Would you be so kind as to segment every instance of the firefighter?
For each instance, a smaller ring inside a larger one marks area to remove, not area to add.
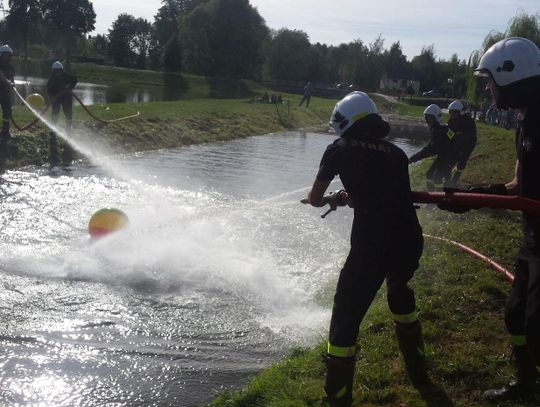
[[[322,158],[317,175],[307,199],[312,206],[321,207],[328,203],[332,207],[347,205],[355,209],[351,237],[351,248],[338,280],[331,319],[327,352],[324,358],[326,366],[326,404],[332,406],[351,406],[352,386],[355,367],[356,342],[360,325],[378,290],[386,278],[388,297],[388,304],[393,316],[398,343],[404,357],[406,369],[414,385],[427,384],[428,380],[425,368],[421,327],[417,317],[414,292],[407,285],[418,267],[423,247],[422,232],[412,202],[406,154],[393,144],[382,139],[390,132],[390,126],[378,114],[374,102],[364,92],[352,92],[335,105],[329,124],[340,138],[328,146]],[[331,182],[338,174],[345,189],[330,195],[324,195]]]
[[[10,63],[13,51],[9,45],[2,45],[0,48],[0,103],[2,110],[2,117],[3,121],[0,136],[1,141],[5,142],[11,138],[10,131],[10,121],[12,118],[12,102],[14,81],[15,71],[13,67]]]
[[[455,169],[452,174],[450,184],[454,186],[456,185],[465,167],[470,156],[476,145],[477,139],[477,131],[475,121],[466,111],[462,101],[456,100],[449,104],[448,109],[450,116],[448,123],[448,127],[455,135],[454,147],[452,150],[454,154],[455,165]]]
[[[435,190],[440,189],[451,184],[451,172],[454,160],[455,153],[454,132],[445,125],[442,116],[442,112],[439,106],[435,104],[430,104],[424,111],[424,116],[430,130],[431,138],[428,144],[418,152],[410,157],[409,163],[414,163],[428,157],[437,156],[426,174],[428,190]]]
[[[486,90],[490,92],[498,109],[517,109],[520,113],[520,119],[516,134],[516,153],[517,157],[514,179],[508,183],[472,188],[471,192],[505,195],[510,194],[540,200],[540,51],[534,43],[524,38],[514,37],[501,40],[488,49],[483,55],[475,72],[479,76],[487,77]],[[536,398],[536,403],[540,402],[540,386],[538,382],[540,374],[540,218],[524,213],[522,225],[523,236],[520,250],[517,258],[514,282],[505,307],[505,322],[510,338],[517,370],[516,379],[501,388],[488,390],[484,394],[485,399],[494,402],[509,400],[527,401]]]
[[[56,123],[58,119],[60,108],[63,110],[66,122],[66,130],[68,134],[71,132],[72,124],[72,118],[73,102],[72,91],[77,83],[77,78],[65,71],[61,62],[57,61],[52,64],[52,68],[51,76],[47,83],[47,92],[52,105],[52,122]],[[55,133],[53,132],[50,139],[50,156],[51,166],[58,165],[57,138]],[[73,150],[65,142],[62,157],[62,161],[63,165],[69,165],[73,157]]]

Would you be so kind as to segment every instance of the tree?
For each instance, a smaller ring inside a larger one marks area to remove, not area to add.
[[[9,0],[9,13],[6,18],[6,22],[7,28],[11,33],[15,33],[23,45],[24,55],[28,58],[28,47],[29,37],[36,33],[36,28],[41,19],[41,12],[39,0]]]
[[[273,80],[294,81],[304,81],[308,79],[311,61],[310,56],[311,46],[308,35],[302,31],[285,29],[281,29],[275,32],[270,41],[269,47],[266,57],[266,62],[269,78]]]
[[[179,24],[179,18],[184,14],[192,10],[195,6],[201,2],[200,0],[161,0],[162,5],[158,10],[157,14],[154,17],[155,36],[160,45],[163,46],[168,42],[171,37],[178,34]]]
[[[393,70],[403,70],[408,66],[408,62],[405,55],[403,54],[401,46],[399,41],[392,44],[389,50],[385,53],[383,66],[386,71],[389,72]]]
[[[529,15],[523,12],[522,12],[510,21],[509,25],[505,34],[505,37],[523,37],[528,39],[532,41],[540,48],[540,14],[533,15]]]
[[[123,13],[119,15],[113,23],[112,29],[109,30],[109,48],[108,46],[109,55],[116,65],[124,67],[130,67],[145,68],[145,59],[149,52],[151,43],[151,24],[146,20],[142,18],[136,18],[131,15]]]
[[[255,78],[260,77],[262,62],[261,47],[268,34],[268,30],[263,19],[255,8],[250,5],[248,0],[211,0],[198,6],[182,20],[182,40],[186,55],[187,65],[192,72],[215,76],[238,78]]]
[[[96,15],[92,3],[88,0],[41,0],[44,21],[52,27],[56,32],[64,47],[68,68],[71,61],[71,52],[78,38],[80,38],[85,34],[94,30]]]
[[[133,51],[136,55],[136,62],[135,66],[138,68],[143,69],[146,67],[146,58],[148,55],[151,43],[152,26],[147,20],[142,18],[135,19],[135,32],[130,41],[130,46]]]
[[[425,90],[434,88],[438,88],[442,84],[444,75],[440,71],[439,67],[435,58],[435,50],[433,45],[428,46],[424,46],[421,51],[420,55],[413,57],[411,64],[418,77],[421,79],[421,89]]]
[[[173,35],[165,45],[163,62],[163,66],[167,72],[181,72],[182,68],[182,48],[178,39],[178,35]]]
[[[95,36],[89,36],[88,40],[90,44],[97,53],[103,56],[106,56],[109,44],[109,40],[106,35],[98,34]]]

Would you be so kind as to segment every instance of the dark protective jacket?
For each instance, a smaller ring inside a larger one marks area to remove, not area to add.
[[[399,148],[393,144],[378,137],[370,136],[342,137],[327,147],[321,161],[317,179],[324,181],[330,181],[338,174],[347,192],[354,203],[354,219],[351,240],[353,251],[357,245],[367,241],[375,234],[379,234],[379,229],[385,229],[383,223],[391,228],[395,228],[392,233],[416,241],[417,235],[421,235],[421,230],[418,223],[412,201],[408,168],[408,162],[406,154]],[[375,219],[385,219],[379,222]],[[391,226],[393,220],[397,222]]]
[[[49,97],[57,99],[58,97],[62,98],[71,98],[71,93],[69,92],[61,93],[67,89],[72,90],[78,82],[76,77],[64,71],[59,74],[53,74],[49,79],[47,83],[47,92]]]
[[[468,115],[462,115],[461,120],[457,121],[450,119],[448,123],[448,127],[454,134],[453,157],[459,171],[464,169],[469,158],[477,143],[477,131],[474,119]]]
[[[540,200],[540,101],[534,105],[530,106],[525,116],[520,122],[516,134],[516,146],[517,156],[520,163],[519,171],[517,175],[520,187],[519,195],[536,200]],[[530,245],[532,249],[535,249],[536,253],[540,255],[540,218],[533,216],[524,213],[523,218],[523,228],[525,244]]]
[[[437,156],[444,161],[450,162],[455,155],[454,132],[449,129],[447,125],[441,125],[437,123],[432,127],[430,128],[431,138],[427,145],[419,151],[410,157],[409,162],[412,163],[416,162],[428,157]]]
[[[360,325],[375,295],[386,278],[387,284],[387,299],[391,312],[395,315],[409,315],[415,311],[415,296],[408,284],[418,266],[423,247],[422,231],[417,219],[411,196],[407,157],[403,151],[393,144],[382,139],[389,131],[389,126],[377,115],[370,115],[356,123],[339,139],[328,146],[322,158],[317,178],[321,181],[330,181],[338,174],[354,205],[354,217],[351,238],[351,248],[337,284],[329,335],[329,354],[339,357],[341,353],[353,354]],[[367,133],[360,130],[364,125],[370,129]]]
[[[3,63],[5,64],[0,64],[0,71],[3,75],[5,79],[12,82],[14,81],[15,71],[12,65],[8,63]],[[3,81],[0,81],[0,97],[10,97],[11,93],[11,86]]]

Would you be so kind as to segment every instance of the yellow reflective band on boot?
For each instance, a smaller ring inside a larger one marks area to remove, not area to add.
[[[404,323],[404,324],[416,322],[418,318],[417,313],[418,312],[414,311],[408,314],[392,314],[395,322]]]
[[[515,346],[523,346],[527,344],[527,339],[525,335],[512,335],[510,339],[511,344]]]
[[[327,353],[332,356],[341,357],[353,357],[355,354],[355,346],[347,347],[341,347],[333,345],[329,342],[328,341]]]

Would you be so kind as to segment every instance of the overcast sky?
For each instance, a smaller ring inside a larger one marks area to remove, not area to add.
[[[405,55],[410,59],[419,54],[423,46],[434,44],[437,57],[447,59],[455,52],[462,59],[467,59],[472,51],[479,49],[485,36],[492,30],[504,32],[510,19],[520,11],[524,11],[530,14],[540,13],[540,1],[500,0],[463,0],[441,1],[415,0],[378,0],[372,1],[347,0],[250,0],[251,4],[256,7],[270,28],[275,29],[284,28],[302,30],[308,34],[312,43],[319,42],[331,45],[336,45],[359,39],[370,44],[380,33],[384,39],[386,49],[394,42],[399,41]],[[107,33],[113,22],[120,13],[127,13],[137,17],[143,17],[152,22],[153,18],[161,4],[161,0],[93,0],[94,8],[97,15],[96,24],[96,33]]]

